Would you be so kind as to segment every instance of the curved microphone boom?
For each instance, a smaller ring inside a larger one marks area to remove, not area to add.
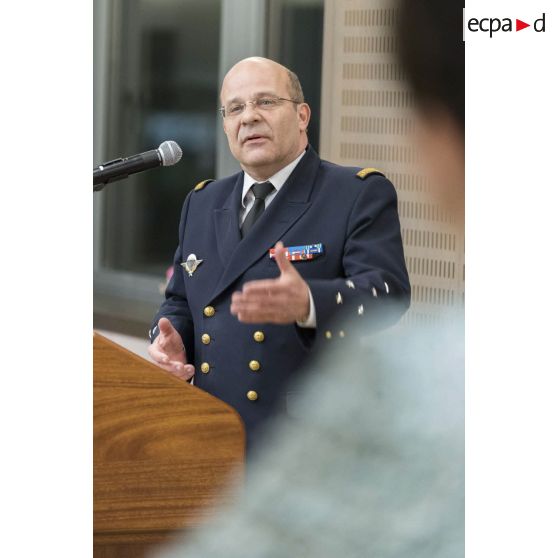
[[[93,170],[93,179],[94,191],[101,190],[108,183],[127,178],[129,175],[160,166],[171,166],[179,162],[182,156],[182,151],[179,145],[174,141],[165,141],[156,149],[126,158],[122,158],[111,161],[99,166]]]

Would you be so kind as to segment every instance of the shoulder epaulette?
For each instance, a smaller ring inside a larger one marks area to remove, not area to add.
[[[357,171],[356,176],[363,180],[372,174],[378,174],[382,176],[385,176],[382,172],[377,169],[373,168],[363,168],[358,173]]]
[[[199,191],[203,189],[207,184],[214,181],[214,179],[208,179],[200,182],[194,187],[194,191]]]

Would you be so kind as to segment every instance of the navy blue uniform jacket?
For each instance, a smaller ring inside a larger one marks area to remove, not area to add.
[[[210,183],[198,191],[190,192],[183,206],[179,228],[179,244],[174,261],[174,273],[166,291],[166,299],[154,319],[150,335],[152,342],[158,333],[157,322],[162,317],[167,317],[182,337],[189,362],[195,365],[195,385],[226,402],[236,409],[244,421],[249,442],[256,429],[276,408],[285,405],[287,384],[319,341],[338,340],[346,334],[332,327],[332,318],[339,310],[362,315],[376,311],[386,297],[401,301],[401,314],[409,306],[410,288],[403,252],[395,188],[382,174],[373,174],[362,179],[356,175],[359,169],[340,166],[324,161],[310,148],[257,222],[242,240],[240,235],[239,220],[244,172]],[[309,285],[316,308],[317,328],[308,330],[295,325],[242,324],[230,313],[231,295],[249,281],[278,277],[279,273],[275,260],[269,258],[269,251],[280,239],[286,247],[322,243],[325,252],[315,259],[294,262],[295,267]],[[181,265],[191,253],[203,261],[190,277]]]

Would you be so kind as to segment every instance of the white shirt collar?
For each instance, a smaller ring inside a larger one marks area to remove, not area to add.
[[[297,158],[266,180],[266,181],[271,183],[275,187],[276,193],[280,190],[287,180],[294,169],[305,154],[307,150],[304,150]],[[244,179],[242,195],[242,205],[245,209],[247,201],[246,197],[252,185],[257,182],[262,182],[252,178],[245,170],[244,175]]]

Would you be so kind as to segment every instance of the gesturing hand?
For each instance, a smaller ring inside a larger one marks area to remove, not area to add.
[[[242,291],[233,293],[230,312],[237,316],[238,320],[245,323],[272,323],[285,324],[297,321],[303,322],[307,319],[310,311],[309,293],[307,284],[286,256],[287,252],[282,243],[278,242],[275,246],[275,259],[281,273],[277,279],[260,280],[248,282],[244,285]]]
[[[194,366],[187,363],[187,358],[181,337],[171,323],[167,318],[161,318],[158,323],[159,330],[159,334],[155,340],[148,348],[148,352],[157,365],[183,380],[189,380],[194,374]]]

